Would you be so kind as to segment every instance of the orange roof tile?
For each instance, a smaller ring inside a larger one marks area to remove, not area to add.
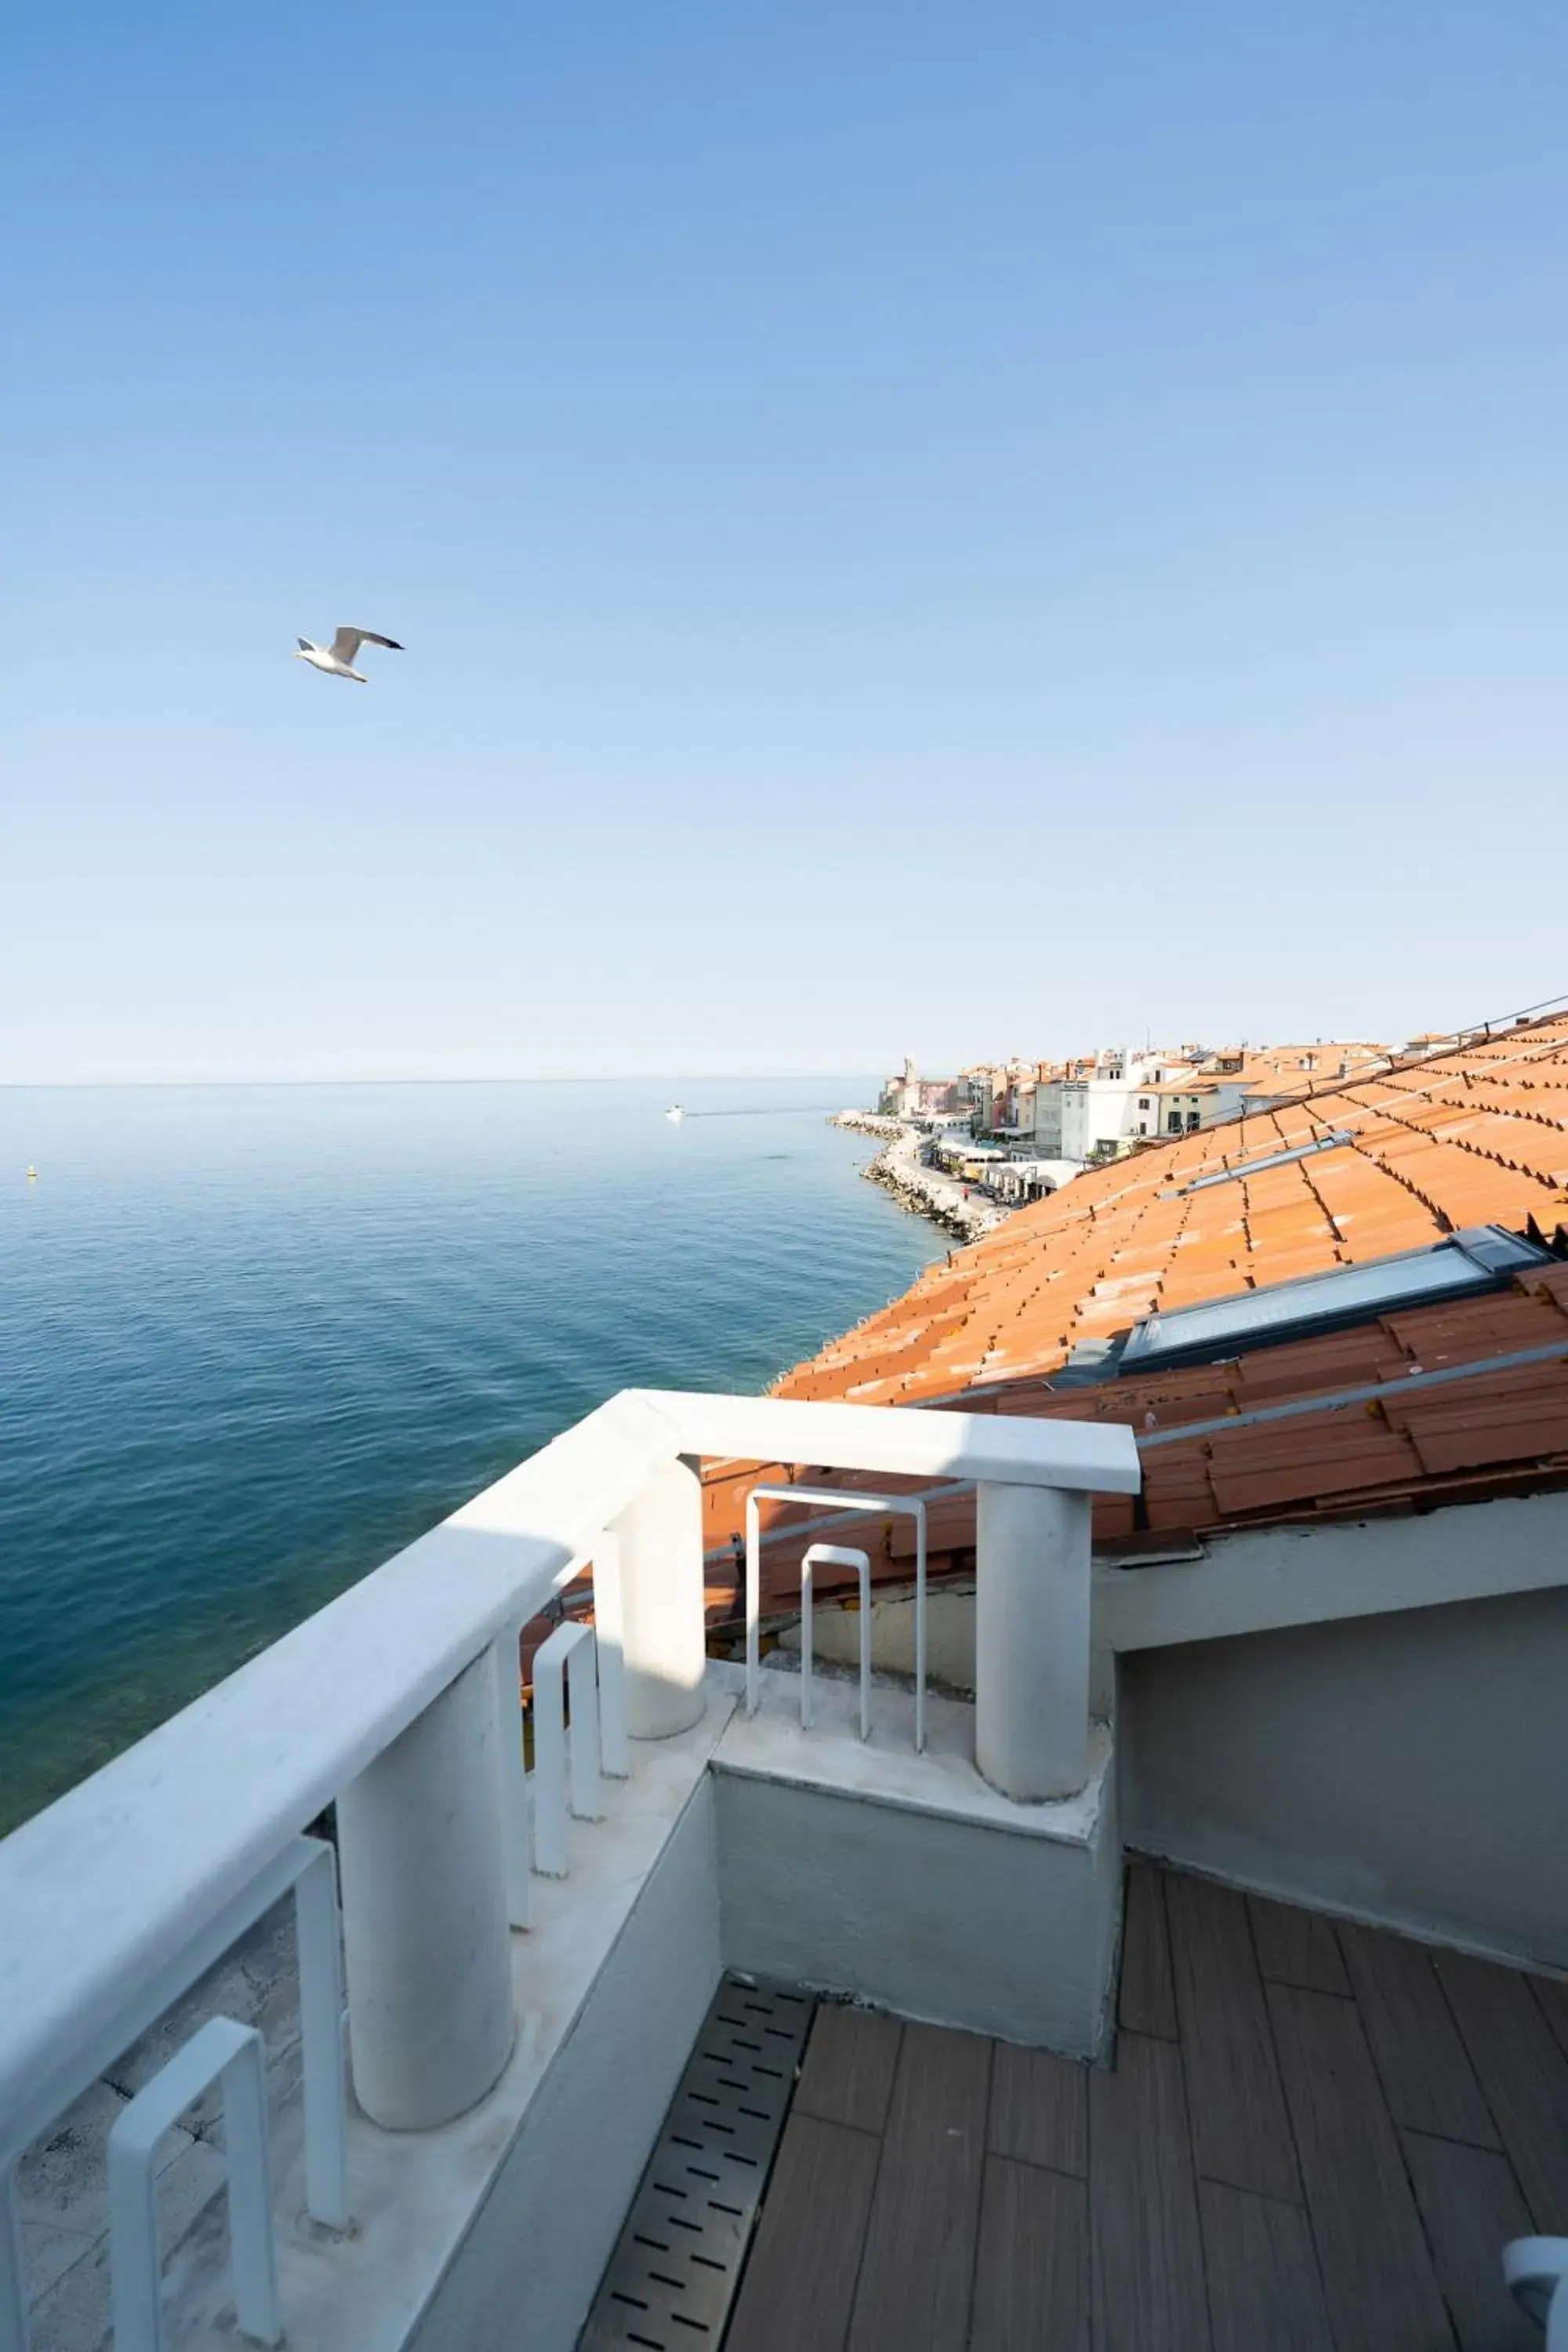
[[[929,1271],[909,1292],[775,1384],[778,1394],[905,1403],[963,1400],[965,1409],[1126,1420],[1146,1435],[1536,1347],[1564,1349],[1549,1361],[1389,1400],[1388,1409],[1352,1405],[1145,1447],[1144,1494],[1096,1504],[1096,1539],[1141,1541],[1243,1524],[1494,1493],[1520,1484],[1568,1483],[1568,1265],[1540,1270],[1505,1294],[1387,1315],[1356,1329],[1253,1351],[1230,1363],[1055,1391],[1049,1380],[1082,1339],[1111,1338],[1157,1306],[1168,1309],[1437,1242],[1450,1230],[1489,1222],[1550,1238],[1568,1228],[1568,1017],[1555,1016],[1280,1100],[1268,1111],[1170,1141],[1084,1175]],[[757,1465],[727,1465],[709,1473],[705,1492],[707,1542],[721,1546],[740,1525]],[[973,1500],[960,1496],[932,1508],[931,1552],[962,1562],[973,1540]],[[912,1537],[901,1518],[879,1532],[878,1573],[907,1576]],[[800,1546],[769,1542],[768,1590],[785,1598]],[[1254,1162],[1342,1131],[1351,1141],[1270,1169]],[[725,1572],[715,1570],[710,1606],[725,1614]],[[1197,1175],[1232,1179],[1187,1192]]]
[[[1376,1318],[1356,1328],[1257,1349],[1234,1360],[1054,1391],[1043,1378],[994,1384],[963,1397],[964,1409],[1122,1423],[1139,1434],[1145,1481],[1140,1496],[1095,1500],[1096,1547],[1128,1549],[1281,1521],[1367,1516],[1568,1484],[1568,1265],[1531,1270],[1507,1292]],[[764,1610],[783,1613],[795,1606],[807,1512],[794,1507],[764,1512]],[[928,1505],[931,1563],[935,1573],[972,1568],[975,1522],[972,1492],[935,1496]],[[760,1475],[756,1465],[727,1465],[707,1481],[708,1544],[720,1547],[742,1524],[745,1495]],[[905,1517],[863,1522],[874,1580],[907,1583],[912,1571],[913,1531]],[[731,1621],[738,1602],[710,1562],[710,1606],[716,1622]],[[1469,1362],[1484,1369],[1451,1384],[1406,1388],[1407,1380]],[[916,1483],[824,1475],[811,1483],[894,1491]],[[1274,1419],[1248,1417],[1320,1398],[1323,1407]],[[1510,1366],[1498,1360],[1540,1349],[1537,1361]]]
[[[1568,1018],[1558,1016],[1400,1065],[1314,1087],[1266,1110],[1154,1146],[1078,1178],[928,1272],[908,1293],[775,1384],[781,1395],[940,1397],[981,1380],[1056,1370],[1080,1338],[1110,1335],[1158,1304],[1168,1308],[1437,1241],[1449,1230],[1487,1222],[1550,1234],[1568,1221]],[[1247,1164],[1343,1129],[1350,1144],[1249,1175]],[[1237,1180],[1184,1192],[1192,1179],[1232,1169]],[[1346,1047],[1274,1049],[1336,1058]]]

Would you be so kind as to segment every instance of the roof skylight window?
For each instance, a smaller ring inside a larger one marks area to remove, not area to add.
[[[1189,1194],[1217,1185],[1244,1179],[1262,1171],[1301,1160],[1321,1152],[1348,1146],[1355,1139],[1347,1129],[1317,1138],[1302,1145],[1238,1163],[1195,1178],[1177,1189],[1179,1194]]]
[[[1551,1260],[1549,1252],[1495,1225],[1465,1230],[1432,1246],[1265,1286],[1241,1295],[1148,1317],[1132,1329],[1115,1366],[1119,1375],[1224,1360],[1251,1349],[1348,1328],[1391,1310],[1411,1308],[1506,1287],[1519,1271]]]

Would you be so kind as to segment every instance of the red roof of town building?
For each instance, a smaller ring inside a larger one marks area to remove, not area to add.
[[[1140,1496],[1096,1498],[1093,1527],[1097,1551],[1134,1557],[1224,1530],[1403,1511],[1568,1484],[1568,1264],[1527,1272],[1510,1292],[1375,1317],[1354,1329],[1253,1350],[1227,1361],[1054,1391],[1044,1380],[995,1384],[957,1399],[965,1410],[1118,1422],[1138,1433],[1145,1483]],[[968,1490],[928,1496],[928,1540],[934,1570],[967,1566],[974,1540],[974,1496]],[[816,1515],[784,1509],[774,1514],[764,1550],[763,1608],[773,1614],[795,1605],[805,1534],[792,1541],[787,1531]],[[755,1465],[724,1465],[709,1474],[709,1542],[742,1519],[745,1494],[759,1476]],[[878,1580],[907,1581],[913,1567],[913,1523],[902,1515],[868,1522]],[[721,1617],[735,1610],[733,1576],[715,1562],[710,1605]],[[895,1491],[899,1482],[834,1477],[828,1484]]]
[[[1400,1510],[1568,1483],[1568,1265],[1531,1266],[1505,1291],[1415,1310],[1372,1314],[1355,1329],[1240,1350],[1225,1362],[1060,1388],[1052,1384],[1081,1341],[1107,1341],[1147,1316],[1432,1244],[1464,1228],[1493,1223],[1568,1251],[1568,1015],[1491,1034],[1473,1033],[1414,1063],[1313,1087],[1267,1112],[1169,1141],[1085,1175],[927,1273],[900,1298],[776,1383],[778,1394],[1123,1421],[1140,1433],[1143,1493],[1096,1503],[1097,1545],[1133,1550],[1245,1526]],[[742,1524],[745,1490],[777,1465],[712,1465],[707,1475],[707,1541],[716,1551]],[[963,1566],[973,1540],[973,1496],[956,1493],[930,1504],[932,1565]],[[765,1558],[769,1605],[790,1606],[805,1538],[790,1541],[790,1512],[774,1513]],[[902,1580],[910,1572],[909,1522],[898,1517],[877,1530],[877,1574]],[[710,1601],[716,1617],[734,1612],[731,1571],[715,1557]],[[1433,1382],[1428,1375],[1463,1365],[1463,1378]]]

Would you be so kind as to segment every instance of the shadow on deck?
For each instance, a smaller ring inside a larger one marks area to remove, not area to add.
[[[1520,2234],[1568,2231],[1568,1985],[1240,1895],[1197,1878],[1132,1864],[1113,2067],[1099,2069],[952,2031],[836,2007],[820,2009],[728,2337],[733,2352],[1540,2352],[1541,2340],[1501,2286],[1501,2246]]]

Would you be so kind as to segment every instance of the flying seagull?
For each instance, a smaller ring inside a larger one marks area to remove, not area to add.
[[[368,644],[395,650],[405,649],[398,642],[369,631],[347,626],[339,626],[330,647],[320,646],[301,637],[297,640],[298,656],[326,674],[363,683],[369,681],[353,666],[363,644]]]

